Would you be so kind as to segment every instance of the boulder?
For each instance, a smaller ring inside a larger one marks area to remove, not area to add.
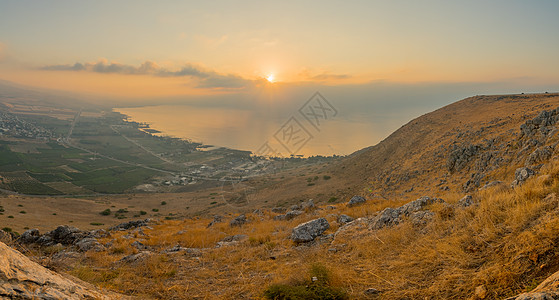
[[[526,160],[525,163],[526,166],[535,165],[541,163],[542,163],[548,160],[552,157],[554,150],[551,146],[546,146],[538,148],[531,153]]]
[[[306,211],[304,210],[310,210],[316,207],[315,206],[313,199],[309,199],[309,200],[300,204],[300,210]]]
[[[208,228],[214,225],[215,224],[223,222],[223,217],[219,215],[214,215],[214,219],[208,224],[207,228]]]
[[[97,251],[101,251],[105,249],[105,247],[98,242],[96,238],[91,237],[87,237],[78,241],[75,245],[79,248],[78,249],[85,252],[86,251],[92,250]]]
[[[403,220],[402,217],[410,217],[415,226],[416,225],[424,224],[433,217],[433,213],[429,211],[423,212],[425,207],[433,203],[445,203],[444,200],[437,198],[432,198],[425,196],[408,203],[398,208],[386,208],[379,214],[369,220],[371,229],[376,230],[386,227],[397,225]]]
[[[60,243],[64,245],[71,245],[84,238],[87,234],[75,227],[66,225],[58,226],[58,227],[52,231],[46,233],[45,235],[50,237],[52,239],[47,244],[55,244]]]
[[[10,299],[97,299],[122,299],[123,296],[115,294],[108,295],[96,290],[84,283],[75,282],[43,267],[27,258],[26,256],[0,242],[0,279],[0,297]]]
[[[247,219],[245,215],[243,214],[238,216],[229,222],[231,227],[237,226],[241,226],[247,222]]]
[[[441,199],[436,198],[432,198],[425,196],[422,197],[409,203],[408,203],[398,208],[401,214],[409,215],[410,213],[415,212],[421,210],[426,206],[436,202],[441,203],[445,202]]]
[[[515,179],[512,183],[511,186],[513,187],[522,185],[526,180],[534,175],[535,175],[535,171],[529,168],[525,167],[522,167],[515,170]]]
[[[29,229],[24,232],[19,236],[17,241],[24,244],[28,244],[36,242],[39,237],[40,237],[40,233],[38,229]]]
[[[362,204],[366,202],[366,199],[364,197],[360,196],[353,196],[347,204],[347,206],[351,207]]]
[[[391,207],[384,209],[380,214],[370,220],[371,228],[371,229],[375,230],[383,228],[383,227],[396,225],[400,223],[400,212],[398,209],[390,208]]]
[[[340,224],[346,224],[353,221],[355,219],[347,215],[343,214],[337,218],[337,222]]]
[[[324,233],[330,226],[328,222],[325,218],[318,218],[320,219],[315,219],[299,225],[292,230],[291,238],[294,242],[299,243],[310,242]]]
[[[457,206],[463,208],[467,207],[473,204],[473,197],[470,195],[466,195],[458,201]]]
[[[302,212],[304,211],[297,210],[293,210],[295,211],[290,211],[285,214],[285,220],[289,220],[293,219],[298,216],[304,213]]]

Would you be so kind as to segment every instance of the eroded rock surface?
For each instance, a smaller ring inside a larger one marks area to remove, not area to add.
[[[87,287],[85,283],[79,284],[47,269],[32,261],[24,255],[0,242],[0,298],[15,299],[111,299],[122,299],[123,297],[116,294],[107,295],[95,290],[91,287]]]

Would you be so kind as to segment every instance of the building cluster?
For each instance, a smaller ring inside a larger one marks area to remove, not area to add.
[[[37,126],[22,119],[15,115],[11,114],[7,112],[0,111],[0,136],[4,135],[7,136],[22,138],[32,138],[36,139],[47,140],[54,139],[55,135],[50,131],[41,127]]]

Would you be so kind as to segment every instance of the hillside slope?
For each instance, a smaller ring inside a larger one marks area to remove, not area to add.
[[[538,115],[544,110],[552,110],[559,106],[559,94],[534,94],[532,95],[504,95],[471,97],[454,103],[414,119],[396,131],[377,145],[369,148],[349,158],[339,165],[333,167],[330,171],[365,185],[361,188],[373,190],[386,196],[402,196],[411,199],[424,193],[443,194],[447,191],[461,192],[471,190],[494,180],[508,180],[512,176],[509,171],[523,164],[527,157],[542,146],[556,142],[557,136],[522,136],[520,126]]]

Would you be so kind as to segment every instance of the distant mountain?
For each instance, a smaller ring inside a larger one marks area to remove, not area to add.
[[[39,88],[22,85],[8,81],[0,80],[0,102],[15,102],[21,104],[48,106],[56,107],[73,108],[79,109],[85,106],[90,107],[99,107],[99,105],[91,100],[84,97],[66,92]]]

